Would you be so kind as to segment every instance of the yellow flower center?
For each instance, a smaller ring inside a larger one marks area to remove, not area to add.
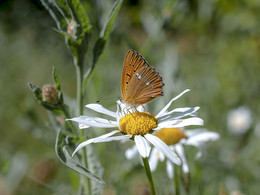
[[[187,137],[183,131],[181,129],[177,128],[164,128],[154,134],[158,137],[168,145],[173,145],[177,143],[183,138],[187,138]]]
[[[152,114],[152,115],[146,112],[135,112],[128,114],[121,118],[120,122],[119,122],[121,129],[120,129],[122,133],[133,135],[144,135],[148,133],[153,129],[157,127],[158,123],[158,121],[154,116],[154,114]]]

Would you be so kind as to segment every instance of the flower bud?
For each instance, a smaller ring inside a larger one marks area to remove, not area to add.
[[[42,97],[43,101],[45,101],[49,103],[54,104],[58,103],[58,96],[59,92],[58,91],[55,87],[55,86],[49,84],[45,84],[42,88]]]
[[[67,28],[67,32],[72,39],[74,40],[76,37],[76,24],[75,20],[72,19],[69,24]]]

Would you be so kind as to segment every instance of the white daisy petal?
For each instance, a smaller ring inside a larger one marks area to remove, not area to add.
[[[83,142],[77,146],[77,147],[74,151],[72,155],[73,157],[74,155],[74,154],[82,148],[88,145],[89,144],[93,143],[98,140],[101,139],[109,137],[113,135],[119,131],[115,130],[113,131],[108,133],[95,138],[92,138],[88,140]]]
[[[72,154],[73,157],[77,151],[78,152],[81,148],[82,148],[88,145],[89,144],[93,143],[95,139],[96,138],[91,138],[93,139],[90,139],[81,143],[82,144],[79,144]]]
[[[197,117],[191,117],[191,118],[175,120],[168,121],[162,122],[160,123],[159,121],[158,127],[153,130],[158,130],[162,128],[179,128],[192,125],[203,125],[204,123],[205,122],[201,119]]]
[[[148,108],[147,104],[145,104],[135,107],[129,107],[129,105],[119,100],[117,102],[118,107],[119,105],[120,110],[131,112],[135,112],[136,110],[140,112],[143,112],[147,110]]]
[[[204,128],[195,128],[197,129],[187,130],[185,128],[185,134],[189,137],[193,136],[202,132],[207,131],[209,131]]]
[[[181,93],[172,99],[170,101],[156,116],[156,118],[158,118],[162,115],[163,115],[165,111],[169,108],[173,101],[174,101],[181,97],[181,96],[191,90],[187,89],[185,90]]]
[[[160,155],[161,152],[157,149],[154,147],[151,152],[151,154],[149,158],[149,165],[152,172],[156,170],[159,158],[158,155]]]
[[[99,139],[94,141],[94,143],[106,142],[117,141],[126,140],[132,137],[132,135],[120,135],[122,136],[118,136],[103,138]]]
[[[136,144],[138,151],[143,158],[145,158],[149,156],[150,150],[151,148],[149,144],[146,140],[146,139],[139,135],[135,135],[134,140]]]
[[[210,141],[216,141],[220,137],[218,133],[214,132],[207,131],[201,132],[202,131],[198,132],[198,134],[191,136],[186,140],[185,141],[185,145],[191,145],[197,147],[198,147],[205,142]],[[185,132],[186,134],[186,131]]]
[[[202,155],[202,151],[199,147],[199,151],[196,153],[195,158],[195,159],[199,159]]]
[[[159,118],[159,121],[164,122],[162,121],[168,120],[179,119],[186,116],[190,116],[195,113],[201,108],[199,107],[193,107],[195,108],[190,108],[190,109],[180,113],[172,116],[170,115],[169,115]]]
[[[134,158],[134,156],[136,156],[138,152],[136,145],[134,145],[134,146],[129,148],[125,151],[125,155],[128,160]]]
[[[113,121],[97,117],[89,117],[85,116],[82,116],[74,118],[70,119],[66,119],[69,120],[80,123],[81,124],[92,127],[109,128],[113,128],[117,127],[117,122],[115,121]]]
[[[170,160],[174,163],[178,165],[181,165],[181,161],[174,151],[170,149],[171,148],[162,141],[162,140],[155,136],[151,134],[146,134],[144,135],[146,139],[150,142],[161,152]]]
[[[79,129],[85,129],[90,127],[90,126],[83,124],[79,123]]]
[[[168,177],[171,179],[174,177],[174,165],[171,161],[167,160],[166,163],[166,169]]]
[[[181,144],[177,144],[174,146],[176,151],[178,155],[181,159],[183,164],[182,165],[182,169],[184,173],[188,173],[189,171],[189,169],[187,161],[184,150],[183,146]]]
[[[163,112],[165,113],[158,118],[156,118],[161,120],[167,117],[172,115],[174,113],[181,113],[186,112],[191,109],[193,108],[190,107],[186,107],[182,108],[178,108],[174,109],[169,112]],[[195,113],[189,115],[192,116],[197,116],[197,115],[196,111]]]
[[[94,104],[87,104],[85,107],[100,113],[116,118],[117,118],[117,116],[116,112],[111,111],[105,108],[101,105],[100,104],[96,104],[92,103]]]

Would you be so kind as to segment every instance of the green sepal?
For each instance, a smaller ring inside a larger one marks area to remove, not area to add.
[[[61,88],[60,82],[59,82],[55,67],[53,67],[52,73],[53,79],[55,83],[55,87],[59,92],[58,99],[60,104],[64,104],[63,98],[63,94]]]

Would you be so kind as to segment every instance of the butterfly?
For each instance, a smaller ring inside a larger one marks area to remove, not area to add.
[[[148,64],[148,62],[137,52],[133,50],[129,50],[126,54],[123,67],[121,79],[121,100],[129,107],[134,107],[148,103],[154,99],[158,96],[163,96],[162,88],[164,85],[162,78],[156,70]]]

